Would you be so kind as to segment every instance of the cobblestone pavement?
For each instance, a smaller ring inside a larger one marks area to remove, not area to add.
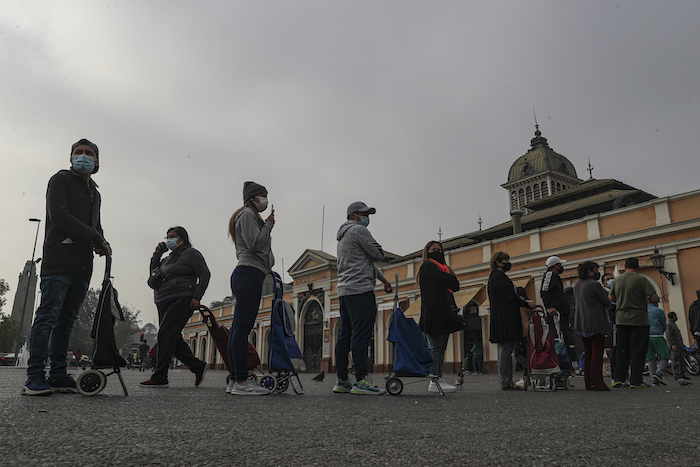
[[[583,378],[575,378],[573,389],[554,393],[501,391],[494,375],[466,376],[464,388],[444,397],[427,392],[428,380],[403,377],[404,391],[400,396],[385,395],[377,397],[331,393],[334,376],[328,374],[322,384],[311,381],[312,374],[301,375],[305,395],[295,395],[290,387],[285,394],[257,397],[225,395],[225,372],[211,370],[200,388],[193,387],[194,375],[184,370],[171,371],[169,389],[144,389],[137,385],[151,375],[126,369],[123,373],[130,396],[125,397],[116,376],[109,376],[105,391],[95,396],[56,394],[46,397],[20,396],[19,391],[25,380],[25,370],[0,367],[0,466],[92,466],[115,465],[123,466],[336,465],[509,465],[563,466],[700,465],[700,443],[698,433],[699,387],[680,387],[670,379],[666,387],[637,390],[626,388],[603,393],[582,390]],[[374,375],[375,382],[383,386],[383,375]]]

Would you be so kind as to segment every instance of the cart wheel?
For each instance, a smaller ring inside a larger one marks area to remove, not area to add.
[[[293,375],[296,377],[297,382],[295,383],[294,379],[290,377],[292,387],[295,393],[298,395],[304,394],[304,391],[300,380],[297,374]]]
[[[568,390],[569,389],[571,388],[571,382],[569,378],[567,378],[564,383],[564,389]]]
[[[288,389],[289,385],[289,377],[287,376],[278,375],[276,379],[277,379],[277,386],[275,390],[276,392],[281,393],[285,392]]]
[[[276,378],[272,375],[265,375],[260,379],[259,384],[262,387],[269,390],[271,392],[270,393],[274,392],[277,387],[277,382]]]
[[[389,378],[386,383],[386,390],[392,395],[400,395],[403,389],[403,384],[401,380],[397,378]]]
[[[97,394],[103,390],[106,385],[106,376],[101,371],[92,369],[81,373],[76,383],[79,393],[86,396],[92,396]]]

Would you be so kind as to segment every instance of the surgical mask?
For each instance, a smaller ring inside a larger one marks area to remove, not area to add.
[[[360,216],[360,218],[359,223],[364,226],[366,227],[369,225],[370,221],[369,217],[367,216]]]
[[[593,278],[596,282],[597,281],[599,280],[601,276],[600,272],[595,272]]]
[[[268,205],[268,200],[266,197],[258,196],[258,202],[252,201],[255,206],[258,212],[264,212]]]
[[[95,159],[89,156],[83,154],[81,155],[73,156],[72,161],[72,166],[75,171],[80,174],[87,174],[92,172],[95,167]]]
[[[170,250],[173,250],[177,248],[178,247],[177,240],[176,238],[168,238],[165,243],[167,248]]]
[[[612,288],[614,281],[613,279],[609,279],[607,282],[607,284],[608,288]]]
[[[508,271],[511,269],[512,265],[512,263],[508,262],[506,263],[502,263],[502,269],[507,272]]]

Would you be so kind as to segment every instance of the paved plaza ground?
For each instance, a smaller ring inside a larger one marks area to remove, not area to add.
[[[328,374],[323,384],[311,381],[312,374],[301,375],[305,395],[295,395],[290,388],[285,394],[257,397],[232,396],[224,393],[226,373],[210,370],[201,388],[193,387],[194,375],[184,370],[171,371],[169,389],[143,389],[137,384],[151,375],[130,370],[123,371],[129,395],[125,397],[116,376],[110,376],[105,391],[94,397],[60,394],[44,397],[20,396],[19,391],[25,380],[25,370],[0,367],[0,466],[99,466],[108,465],[131,466],[327,465],[340,466],[388,465],[508,465],[563,466],[700,465],[700,437],[698,433],[700,386],[681,387],[669,379],[667,387],[638,390],[624,388],[605,393],[583,391],[583,378],[573,378],[574,389],[552,393],[501,391],[494,375],[467,376],[463,389],[444,397],[427,392],[428,381],[403,377],[404,391],[400,396],[383,395],[378,397],[332,394],[333,376]],[[374,375],[374,380],[383,386],[383,375]]]

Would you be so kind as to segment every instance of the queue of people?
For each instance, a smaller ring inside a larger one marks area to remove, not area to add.
[[[111,255],[111,247],[104,237],[100,219],[100,195],[92,178],[99,168],[99,149],[90,140],[82,139],[71,146],[70,169],[60,171],[49,180],[46,197],[46,219],[41,276],[41,301],[30,333],[28,379],[20,394],[47,395],[56,392],[78,393],[75,382],[66,372],[69,337],[92,276],[93,253]],[[628,258],[625,273],[615,279],[606,274],[601,285],[599,266],[590,260],[579,265],[574,292],[576,300],[574,327],[582,337],[585,352],[584,377],[586,390],[609,391],[601,375],[606,336],[613,336],[613,388],[622,387],[631,368],[630,388],[648,388],[642,377],[645,360],[672,358],[675,379],[688,382],[679,363],[684,345],[671,311],[668,324],[657,306],[659,298],[650,282],[637,273],[639,265],[637,258]],[[365,356],[377,316],[375,285],[378,279],[388,294],[393,289],[375,263],[384,261],[384,252],[367,228],[376,209],[356,201],[347,207],[347,219],[337,232],[337,292],[340,304],[340,330],[335,349],[336,381],[332,392],[379,396],[385,392],[371,381]],[[154,291],[154,301],[159,314],[158,349],[153,377],[139,384],[145,388],[168,388],[168,368],[173,357],[185,364],[195,376],[195,387],[203,382],[209,364],[195,357],[182,336],[182,330],[199,305],[212,276],[201,253],[192,246],[188,233],[182,226],[170,227],[150,258],[148,284]],[[231,291],[236,300],[228,349],[230,380],[225,392],[234,395],[264,395],[270,392],[249,375],[247,365],[247,340],[257,317],[264,279],[276,262],[271,247],[271,232],[275,224],[274,207],[264,220],[260,214],[268,209],[268,190],[263,186],[250,180],[243,185],[243,205],[230,217],[229,230],[238,262],[231,276]],[[443,373],[445,353],[450,334],[463,329],[453,294],[461,287],[454,271],[446,264],[442,243],[432,240],[425,245],[416,281],[421,291],[420,329],[424,332],[433,358],[430,377],[436,378],[443,392],[454,392],[457,388],[445,381]],[[536,306],[521,289],[520,295],[506,273],[511,269],[510,255],[500,250],[491,256],[487,293],[490,301],[490,341],[498,346],[498,373],[501,390],[523,389],[513,382],[514,360],[523,362],[528,311]],[[566,261],[554,256],[548,258],[540,295],[550,316],[559,316],[560,334],[574,362],[574,339],[568,319],[570,313],[561,278]],[[700,340],[700,289],[689,313],[693,335]],[[473,346],[475,372],[481,372],[482,347],[479,342]],[[663,363],[651,371],[654,385],[663,384]],[[349,380],[349,353],[353,352],[354,382]],[[144,342],[138,350],[142,362],[149,346]],[[51,359],[48,380],[44,369],[46,358]],[[432,379],[427,391],[440,392]]]

